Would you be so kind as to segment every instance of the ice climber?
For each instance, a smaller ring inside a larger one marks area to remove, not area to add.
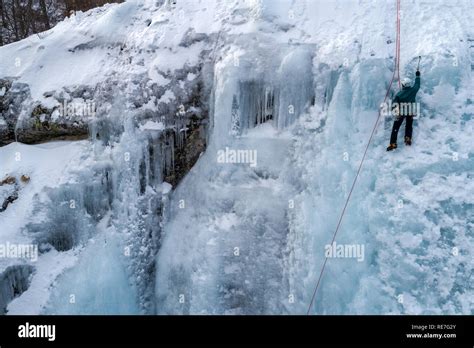
[[[420,87],[420,72],[418,69],[416,72],[415,84],[411,86],[411,80],[407,78],[402,79],[402,89],[396,95],[392,101],[392,113],[395,117],[395,119],[391,133],[390,144],[387,148],[387,151],[391,151],[397,148],[397,140],[398,132],[404,120],[406,121],[405,128],[405,144],[410,147],[412,142],[413,123],[413,119],[417,114],[416,95]]]

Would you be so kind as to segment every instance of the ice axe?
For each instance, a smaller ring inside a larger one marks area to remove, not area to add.
[[[418,57],[418,62],[417,71],[419,71],[420,66],[421,56]]]

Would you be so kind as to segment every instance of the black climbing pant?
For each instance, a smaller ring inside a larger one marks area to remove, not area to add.
[[[391,134],[390,143],[391,144],[396,144],[397,140],[398,132],[404,120],[405,119],[406,119],[405,130],[405,137],[407,137],[412,138],[413,126],[413,116],[402,116],[398,118],[397,118],[394,122]]]

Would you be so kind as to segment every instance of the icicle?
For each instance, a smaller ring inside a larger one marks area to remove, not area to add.
[[[241,133],[241,125],[239,111],[239,106],[237,100],[237,96],[235,95],[234,94],[232,103],[231,120],[231,134],[235,136],[242,134]]]
[[[279,102],[279,108],[277,126],[280,130],[292,124],[300,114],[302,114],[311,103],[314,94],[313,87],[312,64],[312,59],[310,51],[300,47],[292,50],[283,58],[279,72],[280,89]]]

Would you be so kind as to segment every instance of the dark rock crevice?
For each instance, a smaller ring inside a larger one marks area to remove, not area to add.
[[[29,288],[30,282],[30,277],[34,270],[34,267],[30,265],[15,265],[6,268],[0,275],[0,314],[5,314],[7,309],[7,305],[16,297],[20,295]]]

